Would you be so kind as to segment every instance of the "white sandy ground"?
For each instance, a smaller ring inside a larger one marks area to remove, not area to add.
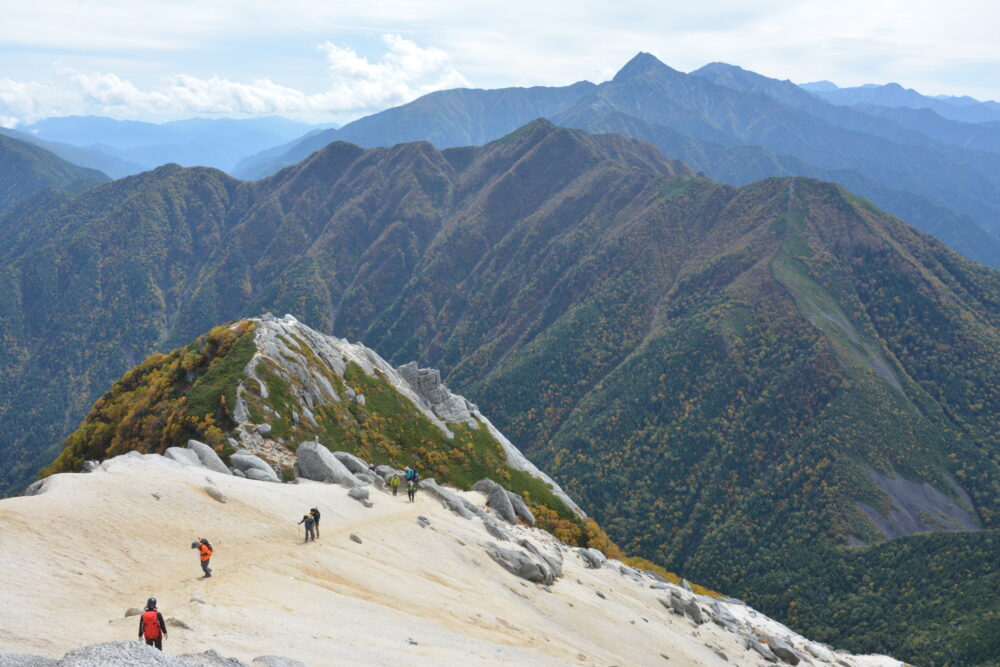
[[[736,636],[711,623],[700,626],[670,613],[657,600],[668,593],[630,580],[611,568],[587,569],[575,552],[564,552],[564,575],[548,590],[507,573],[487,555],[481,544],[490,539],[480,519],[466,520],[446,510],[433,498],[420,491],[414,504],[372,489],[373,509],[348,497],[343,487],[316,483],[276,484],[236,478],[148,456],[115,459],[94,473],[55,475],[40,495],[0,500],[0,652],[36,653],[55,658],[80,645],[136,637],[139,619],[122,617],[128,607],[142,607],[147,597],[156,596],[164,616],[183,620],[191,629],[171,628],[164,649],[173,654],[212,650],[247,661],[260,654],[283,655],[314,665],[697,665],[726,664],[705,645],[714,643],[727,654],[730,666],[766,664]],[[304,546],[296,522],[313,505],[322,510],[321,540]],[[211,579],[203,579],[191,540],[206,536],[216,549]],[[778,637],[792,636],[785,627],[735,605],[731,611]],[[835,654],[849,665],[900,665],[897,661],[878,656],[859,657]],[[520,526],[515,531],[551,548],[550,535]],[[209,483],[229,497],[223,505],[204,492]],[[421,528],[416,519],[421,514],[429,518],[431,527]],[[465,496],[481,504],[483,496],[470,492]],[[353,532],[364,544],[349,540]]]

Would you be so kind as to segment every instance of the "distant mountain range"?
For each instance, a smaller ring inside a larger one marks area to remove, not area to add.
[[[582,82],[563,88],[443,91],[351,123],[338,130],[319,132],[243,160],[232,173],[241,178],[259,179],[302,160],[331,141],[342,140],[366,147],[387,146],[406,141],[428,141],[440,148],[480,143],[499,137],[540,115],[557,124],[597,132],[613,132],[642,139],[721,182],[739,186],[770,176],[801,175],[839,183],[942,240],[966,256],[990,266],[1000,266],[1000,142],[1000,127],[977,126],[936,118],[916,118],[904,110],[858,109],[831,104],[787,81],[771,79],[718,62],[688,74],[671,69],[649,54],[639,54],[610,81],[598,85]]]
[[[997,583],[1000,384],[1000,274],[971,262],[836,185],[805,178],[769,178],[738,188],[714,182],[647,143],[611,134],[590,135],[539,119],[485,146],[438,150],[425,141],[369,150],[338,141],[266,179],[244,183],[211,169],[168,166],[91,189],[71,200],[24,203],[0,217],[0,337],[6,342],[0,375],[0,462],[6,491],[15,491],[56,454],[57,444],[112,381],[151,352],[181,345],[216,324],[265,311],[294,314],[308,325],[368,344],[395,364],[413,359],[442,369],[450,386],[489,408],[499,428],[561,483],[624,547],[749,601],[799,629],[855,650],[880,650],[918,663],[986,662],[1000,650],[992,593]],[[581,117],[618,105],[636,119],[687,118],[700,134],[767,136],[778,112],[809,130],[821,124],[761,93],[747,93],[675,72],[644,58],[573,105]],[[707,110],[750,97],[759,105],[740,117]],[[668,100],[676,101],[645,112],[637,100]],[[848,130],[830,130],[829,156]]]
[[[860,104],[895,108],[930,109],[943,118],[969,123],[1000,122],[1000,103],[993,101],[982,101],[966,96],[926,96],[912,89],[907,89],[897,83],[840,88],[828,80],[801,85],[803,89],[813,93],[834,104],[847,106]]]
[[[245,156],[288,141],[319,128],[279,117],[266,117],[247,119],[221,119],[198,118],[156,124],[147,122],[121,120],[92,116],[51,117],[19,129],[36,139],[75,147],[135,166],[131,172],[114,174],[120,176],[171,163],[192,166],[209,166],[229,171]]]

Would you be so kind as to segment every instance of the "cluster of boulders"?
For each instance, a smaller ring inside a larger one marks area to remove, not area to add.
[[[261,656],[253,659],[249,664],[235,658],[223,657],[214,650],[173,656],[137,641],[113,641],[81,647],[70,651],[62,659],[53,659],[35,655],[8,653],[0,653],[0,667],[105,667],[109,665],[128,665],[132,667],[307,667],[303,662],[280,656]]]
[[[276,482],[280,480],[275,470],[265,461],[248,450],[238,448],[230,457],[231,466],[228,468],[211,446],[193,439],[188,441],[186,448],[176,447],[170,447],[164,452],[164,456],[183,465],[200,466],[218,473],[261,481]]]

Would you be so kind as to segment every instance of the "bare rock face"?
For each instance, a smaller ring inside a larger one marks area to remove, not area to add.
[[[314,481],[334,483],[349,487],[355,487],[361,485],[354,475],[328,449],[317,442],[308,441],[302,443],[296,450],[297,460],[295,466],[297,476]]]

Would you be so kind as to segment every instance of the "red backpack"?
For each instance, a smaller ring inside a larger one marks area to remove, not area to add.
[[[161,637],[161,631],[158,618],[159,614],[156,610],[149,610],[142,613],[142,620],[145,639],[155,639]]]

